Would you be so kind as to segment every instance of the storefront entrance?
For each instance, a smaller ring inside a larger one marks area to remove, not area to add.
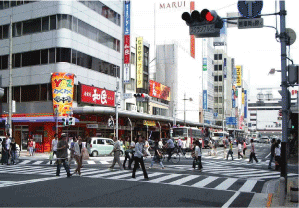
[[[20,146],[21,150],[27,150],[28,140],[29,130],[28,126],[22,125],[18,126],[14,126],[14,136],[17,144]]]

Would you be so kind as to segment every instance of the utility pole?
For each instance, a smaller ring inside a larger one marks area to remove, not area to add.
[[[285,193],[287,190],[287,158],[286,151],[288,140],[287,127],[288,129],[288,94],[287,96],[288,90],[287,76],[286,61],[287,56],[286,51],[286,45],[287,41],[286,24],[285,19],[286,13],[285,6],[285,2],[284,0],[280,0],[280,33],[279,38],[280,36],[281,50],[281,73],[282,101],[282,133],[281,154],[282,158],[281,177],[285,177]]]
[[[183,98],[184,102],[184,126],[186,126],[186,112],[185,108],[186,98],[186,93],[184,93],[184,100]]]
[[[9,116],[8,120],[9,128],[9,133],[12,138],[12,15],[10,15],[10,19],[9,34],[9,101],[8,105],[9,111]]]

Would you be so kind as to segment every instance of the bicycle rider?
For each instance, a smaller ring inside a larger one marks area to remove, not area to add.
[[[164,147],[167,148],[168,158],[167,162],[168,161],[169,162],[171,158],[172,154],[172,153],[174,150],[175,146],[173,140],[170,138],[169,138],[166,143]]]

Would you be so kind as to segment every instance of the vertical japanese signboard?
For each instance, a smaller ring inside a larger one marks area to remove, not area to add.
[[[136,60],[137,67],[136,74],[137,79],[136,80],[137,84],[137,88],[143,88],[143,39],[142,37],[138,37],[137,39],[136,37]]]
[[[244,118],[247,118],[247,90],[245,90],[244,93],[245,104],[244,105]]]
[[[131,78],[130,69],[130,30],[130,2],[131,1],[127,0],[124,3],[124,77],[123,81],[125,85],[126,84],[130,83],[130,76]]]
[[[74,88],[74,74],[69,73],[65,73],[57,72],[52,74],[51,82],[52,82],[53,105],[53,107],[54,112],[56,111],[58,116],[67,116],[72,113],[73,96]]]
[[[236,90],[232,89],[232,108],[235,108],[236,107],[235,98],[235,91]]]
[[[203,58],[203,69],[202,67],[203,71],[207,71],[207,58]]]
[[[203,109],[206,110],[207,110],[208,106],[207,108],[207,90],[203,90]]]
[[[240,66],[236,66],[237,80],[237,87],[241,87],[242,85],[242,67]]]

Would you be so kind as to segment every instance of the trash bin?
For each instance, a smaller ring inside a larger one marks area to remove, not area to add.
[[[297,204],[298,200],[298,187],[290,187],[290,190],[291,202],[296,202]]]

